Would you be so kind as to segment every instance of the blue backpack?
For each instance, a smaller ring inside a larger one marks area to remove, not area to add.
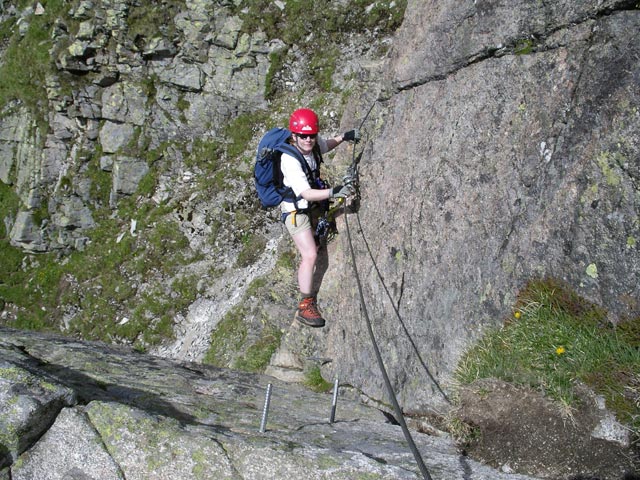
[[[291,137],[291,133],[288,129],[280,128],[273,128],[264,135],[257,148],[254,170],[255,187],[262,205],[265,209],[277,206],[283,201],[288,201],[296,204],[298,199],[291,188],[283,185],[283,179],[280,167],[280,160],[282,153],[286,153],[298,159],[311,185],[314,176],[302,154],[293,146],[286,142]]]

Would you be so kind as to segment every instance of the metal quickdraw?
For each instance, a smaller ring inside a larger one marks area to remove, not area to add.
[[[324,246],[334,238],[337,233],[337,229],[335,219],[337,212],[345,205],[342,198],[333,206],[329,207],[327,202],[324,215],[319,218],[316,228],[315,236],[319,244]],[[352,162],[342,179],[342,185],[351,185],[355,191],[353,203],[357,206],[360,199],[360,195],[358,171],[358,166],[363,154],[363,150],[356,156],[354,146],[353,153]],[[360,131],[367,120],[376,103],[375,101],[368,110],[356,131]]]

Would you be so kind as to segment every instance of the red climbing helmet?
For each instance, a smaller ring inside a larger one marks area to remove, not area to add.
[[[310,109],[302,108],[294,111],[290,117],[289,126],[289,130],[294,133],[301,134],[317,134],[319,130],[319,125],[318,118],[315,112]]]

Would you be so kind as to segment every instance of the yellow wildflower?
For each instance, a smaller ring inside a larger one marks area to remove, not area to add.
[[[565,348],[562,346],[560,346],[556,348],[556,353],[557,355],[561,355],[565,353]]]
[[[520,311],[516,311],[514,314],[514,316],[517,320],[518,319],[521,317],[521,313]]]

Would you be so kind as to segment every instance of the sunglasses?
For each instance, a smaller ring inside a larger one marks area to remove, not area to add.
[[[312,139],[316,139],[317,135],[318,134],[297,134],[297,137],[301,139],[305,139],[309,138]]]

